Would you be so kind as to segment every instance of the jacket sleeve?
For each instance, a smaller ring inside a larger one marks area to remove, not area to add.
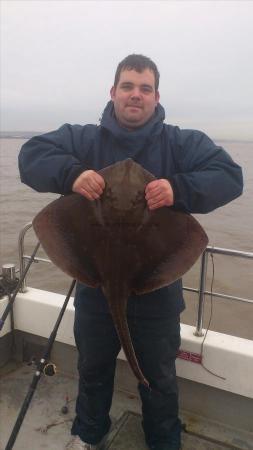
[[[85,170],[85,157],[88,151],[91,139],[91,134],[94,134],[93,129],[93,125],[82,126],[65,124],[57,130],[38,136],[33,137],[22,146],[19,156],[19,168],[21,181],[39,192],[50,192],[62,194],[67,194],[71,192],[74,180]]]
[[[178,130],[175,160],[177,161],[177,173],[170,180],[173,188],[175,201],[174,207],[192,213],[207,213],[231,201],[242,194],[243,186],[242,170],[222,147],[215,145],[213,141],[202,132],[193,130]]]

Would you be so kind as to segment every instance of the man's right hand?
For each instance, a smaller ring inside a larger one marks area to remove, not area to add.
[[[92,170],[86,170],[80,174],[73,184],[72,191],[81,194],[89,200],[94,200],[99,198],[105,188],[105,184],[104,180],[101,175],[96,172]]]

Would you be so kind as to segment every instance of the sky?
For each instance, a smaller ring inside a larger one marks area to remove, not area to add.
[[[184,128],[200,129],[214,138],[225,139],[253,140],[253,1],[193,1],[189,0],[181,1],[134,1],[36,0],[1,0],[0,78],[1,98],[0,126],[2,131],[46,131],[56,129],[64,123],[78,124],[97,123],[108,100],[117,64],[128,54],[141,53],[154,60],[160,72],[160,101],[166,112],[166,122]]]

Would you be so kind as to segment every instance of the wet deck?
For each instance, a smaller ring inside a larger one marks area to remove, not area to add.
[[[42,377],[40,381],[14,446],[14,450],[63,450],[70,437],[70,429],[74,414],[77,383],[77,378],[58,373],[55,377]],[[116,389],[111,410],[113,426],[103,450],[146,450],[141,426],[140,403],[136,395]],[[182,411],[181,416],[186,426],[187,432],[183,432],[183,450],[217,450],[234,449],[253,450],[252,436],[223,426],[217,423],[208,423],[200,418],[191,416]],[[10,365],[0,370],[0,450],[4,450],[21,405],[30,385],[34,372],[34,367],[23,365],[16,367]],[[69,398],[69,412],[64,415],[61,410],[66,402],[66,397]]]

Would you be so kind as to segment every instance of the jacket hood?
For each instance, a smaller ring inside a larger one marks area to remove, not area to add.
[[[103,113],[101,121],[101,126],[109,131],[118,140],[126,147],[132,147],[136,150],[140,150],[147,142],[147,140],[152,140],[153,137],[160,134],[162,130],[163,126],[163,122],[165,118],[165,112],[163,107],[159,103],[156,108],[155,112],[148,122],[141,127],[135,130],[130,131],[120,126],[115,116],[113,102],[109,101],[106,106]]]

